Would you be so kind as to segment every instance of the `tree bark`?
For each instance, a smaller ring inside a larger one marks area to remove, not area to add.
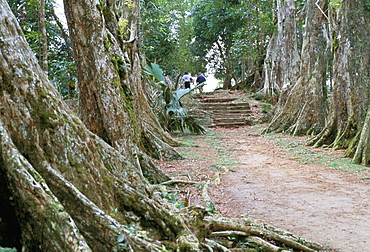
[[[227,224],[227,219],[218,220],[208,216],[205,209],[194,207],[177,210],[154,194],[154,187],[148,184],[137,167],[120,152],[87,129],[81,120],[71,112],[40,67],[37,60],[29,47],[15,18],[5,0],[0,0],[0,175],[1,189],[0,202],[9,204],[17,219],[20,235],[21,251],[155,251],[200,251],[221,249],[228,251],[226,247],[215,242],[213,237],[225,238],[216,234],[206,239],[213,224],[218,231],[225,227],[252,233],[252,241],[266,244],[260,239],[276,237],[275,231],[263,227],[253,228],[248,220],[234,225]],[[305,247],[323,249],[319,245],[303,244],[300,249]],[[289,249],[288,245],[279,240],[283,245],[277,250]],[[233,239],[236,247],[241,242]],[[236,223],[232,218],[229,223]],[[286,239],[289,243],[293,239]]]
[[[88,130],[80,120],[69,111],[67,106],[47,78],[39,66],[20,29],[6,2],[0,0],[0,119],[1,146],[0,151],[0,177],[5,179],[10,191],[10,198],[15,198],[14,208],[21,228],[21,239],[26,251],[46,251],[55,247],[57,251],[90,251],[111,251],[118,246],[117,237],[122,233],[125,237],[124,243],[130,251],[160,251],[160,247],[132,234],[124,225],[134,225],[136,230],[141,230],[143,226],[153,233],[153,238],[176,243],[181,247],[195,249],[200,244],[178,215],[172,215],[157,197],[151,197],[152,189],[139,170],[117,151]]]
[[[101,1],[95,7],[89,0],[81,0],[77,1],[65,0],[64,4],[78,71],[79,105],[79,116],[88,128],[121,153],[144,170],[145,174],[151,174],[156,181],[163,181],[169,178],[156,168],[146,154],[161,159],[171,159],[181,158],[180,154],[168,144],[177,144],[160,126],[147,102],[147,98],[143,91],[143,84],[141,80],[141,66],[136,44],[138,39],[138,20],[129,20],[124,16],[120,16],[117,10],[115,1]],[[139,1],[133,1],[130,7],[124,5],[122,11],[129,18],[135,17],[139,20]]]
[[[361,138],[360,139],[355,152],[354,154],[353,161],[358,164],[366,165],[370,165],[370,109],[369,107],[365,120],[364,125],[362,129],[361,134],[357,135]]]
[[[127,78],[125,81],[130,87],[134,94],[136,94],[137,99],[134,105],[135,115],[140,124],[141,128],[142,141],[147,146],[144,146],[152,155],[160,159],[172,159],[181,157],[177,152],[173,152],[173,148],[168,148],[167,144],[174,146],[179,146],[179,143],[172,138],[167,132],[163,130],[158,121],[157,117],[153,112],[149,104],[148,90],[152,89],[148,82],[143,81],[141,77],[142,71],[142,66],[139,62],[145,62],[145,56],[141,55],[138,47],[140,39],[140,0],[135,0],[130,3],[126,1],[118,1],[117,11],[118,10],[119,19],[128,19],[128,24],[125,28],[125,34],[129,34],[126,38],[126,45],[125,49],[130,58],[131,68],[129,68]]]
[[[353,149],[356,148],[353,159],[354,162],[359,164],[368,165],[370,164],[370,150],[369,146],[370,140],[370,106],[367,110],[367,112],[361,133],[357,134],[359,141],[357,145],[354,140],[347,151],[347,155],[351,155],[353,153]],[[366,88],[367,86],[367,91],[370,84],[370,72],[368,66],[370,63],[370,56],[367,50],[363,47],[369,48],[370,44],[368,40],[362,41],[361,39],[359,46],[364,50],[368,53],[361,57],[362,61],[360,65],[361,68],[358,71],[362,73],[362,79],[364,82]],[[364,3],[364,7],[363,14],[367,19],[362,19],[362,24],[363,26],[365,21],[367,25],[369,21],[369,16],[370,8],[368,3]],[[364,31],[364,36],[369,36],[370,32],[367,30]]]
[[[46,30],[45,13],[45,0],[39,0],[39,5],[40,3],[39,10],[39,24],[41,35],[41,61],[41,67],[47,74],[48,72],[48,49],[47,34]]]
[[[325,14],[321,11],[327,9],[328,1],[320,1],[319,6],[316,5],[317,0],[308,0],[306,4],[306,15],[305,28],[299,75],[297,82],[289,93],[286,101],[280,100],[277,106],[282,106],[282,109],[277,109],[278,113],[275,114],[271,122],[265,132],[286,132],[295,135],[317,133],[324,128],[327,111],[326,71],[328,63],[328,36],[327,25],[328,21]]]
[[[25,251],[38,251],[42,249],[54,248],[60,251],[91,251],[85,240],[78,230],[76,225],[64,208],[50,190],[47,184],[42,180],[40,175],[17,149],[12,140],[6,132],[1,121],[0,124],[0,140],[1,148],[0,163],[2,168],[0,174],[6,174],[6,180],[2,180],[2,186],[6,185],[11,193],[6,197],[11,197],[19,219],[23,219],[23,223],[21,231],[22,246]],[[41,208],[35,208],[35,206],[44,206]],[[39,236],[41,239],[34,239]],[[47,237],[49,239],[42,239]]]
[[[277,33],[272,36],[267,49],[264,67],[265,78],[264,87],[264,93],[266,97],[270,97],[276,95],[280,96],[280,109],[285,104],[287,96],[293,85],[297,82],[299,69],[299,57],[297,45],[296,30],[296,20],[295,22],[296,13],[295,0],[289,0],[285,1],[277,0]]]
[[[346,156],[352,156],[356,150],[364,123],[369,103],[370,91],[369,93],[370,75],[368,67],[370,60],[370,54],[368,49],[370,45],[368,38],[370,34],[370,20],[369,11],[365,1],[361,0],[348,0],[343,2],[338,14],[338,36],[334,37],[333,46],[334,53],[333,72],[333,95],[330,106],[329,118],[325,127],[316,137],[310,140],[309,144],[319,147],[324,145],[329,146],[335,149],[346,149]]]

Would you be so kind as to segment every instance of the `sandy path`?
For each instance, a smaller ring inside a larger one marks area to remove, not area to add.
[[[213,195],[219,210],[223,215],[236,217],[249,216],[263,220],[272,225],[289,231],[299,236],[307,238],[319,243],[333,247],[343,252],[359,252],[370,251],[370,185],[368,180],[361,179],[358,175],[342,171],[338,171],[325,165],[305,164],[297,160],[296,156],[283,151],[273,144],[273,140],[253,134],[250,128],[235,130],[215,129],[233,156],[237,159],[239,164],[234,167],[235,172],[230,172],[222,175],[222,183]]]

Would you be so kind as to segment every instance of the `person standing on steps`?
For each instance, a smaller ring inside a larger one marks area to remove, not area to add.
[[[198,86],[206,82],[206,79],[200,71],[197,75],[196,82],[196,86]],[[202,98],[204,98],[203,93],[203,86],[199,86],[201,87],[198,87],[198,89],[200,93]]]
[[[193,80],[190,74],[188,73],[190,72],[185,72],[185,74],[182,78],[184,82],[185,88],[186,89],[190,89],[190,84],[192,80],[193,82]]]

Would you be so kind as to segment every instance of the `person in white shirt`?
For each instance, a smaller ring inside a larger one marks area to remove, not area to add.
[[[186,89],[190,89],[190,84],[193,80],[191,76],[188,72],[185,72],[185,74],[182,78],[184,82],[185,88]]]

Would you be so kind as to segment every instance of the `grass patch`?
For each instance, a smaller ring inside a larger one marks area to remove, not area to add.
[[[235,158],[225,155],[227,156],[221,156],[221,160],[220,163],[221,165],[230,166],[236,165],[240,163],[239,160],[238,162]]]
[[[296,155],[293,159],[298,161],[304,164],[313,164],[324,165],[333,169],[342,171],[346,172],[364,174],[370,172],[370,169],[364,166],[353,163],[351,159],[345,157],[341,157],[329,155],[328,150],[320,148],[313,149],[305,145],[306,144],[305,140],[299,139],[286,139],[283,135],[271,133],[266,135],[267,137],[274,140],[274,144],[282,148],[282,150],[291,154]]]
[[[260,125],[256,125],[252,126],[252,131],[256,131],[258,134],[262,134],[262,132],[263,132],[265,128]],[[268,135],[267,133],[266,135]]]
[[[181,137],[177,139],[186,147],[193,147],[197,146],[196,143],[196,139],[195,137],[190,135],[186,135],[186,137]]]
[[[177,139],[185,145],[178,148],[178,149],[185,158],[203,160],[209,160],[209,167],[213,170],[218,171],[222,171],[221,167],[226,167],[225,171],[231,170],[227,166],[231,166],[239,164],[239,162],[229,154],[230,150],[219,141],[220,138],[215,131],[208,130],[205,135],[199,136],[200,135],[178,134]],[[205,152],[206,151],[213,151],[217,153],[217,154],[213,156],[203,155],[203,153],[192,150],[188,147],[195,147],[206,148]],[[198,145],[199,141],[203,141],[202,146]]]
[[[277,139],[282,138],[282,136],[278,134],[274,133],[267,133],[262,136],[264,136],[268,138],[269,139]]]
[[[194,158],[192,159],[196,158],[198,159],[202,157],[199,155],[199,152],[189,151],[185,151],[181,153],[183,154],[181,155],[183,155],[188,158]]]

